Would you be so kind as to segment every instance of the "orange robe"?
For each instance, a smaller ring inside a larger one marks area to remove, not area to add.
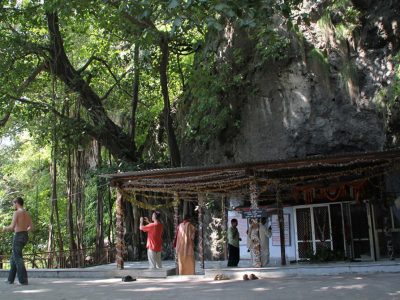
[[[176,252],[178,260],[179,275],[194,275],[195,273],[194,241],[195,233],[196,229],[190,222],[186,221],[180,223],[178,227],[177,235],[176,240]]]

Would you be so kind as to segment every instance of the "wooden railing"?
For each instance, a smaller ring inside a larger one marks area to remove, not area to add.
[[[115,262],[115,254],[116,252],[114,247],[107,247],[102,249],[90,248],[75,250],[71,250],[48,252],[42,252],[28,253],[24,254],[24,259],[25,263],[28,268],[36,268],[40,269],[45,268],[52,269],[75,268],[80,268],[111,263]],[[9,269],[9,263],[10,255],[0,255],[0,269]]]

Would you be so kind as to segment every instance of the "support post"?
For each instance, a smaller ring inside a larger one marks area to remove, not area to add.
[[[261,252],[260,237],[256,238],[250,234],[250,236],[252,240],[251,246],[252,260],[253,267],[260,267],[262,266],[261,257]],[[259,188],[255,178],[250,182],[249,186],[250,198],[250,211],[254,211],[258,210]],[[252,221],[257,223],[257,218],[254,216]],[[259,226],[259,224],[256,225]],[[249,231],[250,233],[250,228]]]
[[[277,207],[280,236],[281,256],[281,264],[282,266],[286,265],[285,243],[284,226],[284,220],[282,203],[280,194],[280,190],[278,187],[276,194]]]
[[[198,194],[198,213],[199,233],[199,256],[201,267],[203,270],[205,268],[204,257],[204,249],[203,230],[203,212],[205,199],[205,195],[203,194]]]
[[[176,191],[174,194],[174,199],[175,203],[173,209],[174,207],[174,236],[176,239],[178,229],[179,221],[179,195]],[[178,259],[176,252],[175,250],[174,252],[175,262],[176,274],[179,274]]]
[[[250,209],[253,210],[257,210],[258,208],[259,189],[257,182],[254,180],[255,181],[251,181],[249,185],[250,197]]]
[[[124,263],[123,254],[125,249],[124,238],[124,214],[123,197],[122,192],[120,188],[117,188],[116,209],[116,260],[117,268],[121,270],[122,269],[124,269]]]
[[[228,212],[226,208],[226,197],[224,196],[223,195],[221,200],[222,216],[222,231],[226,233],[229,226],[228,221]],[[227,240],[226,238],[223,249],[223,254],[224,260],[226,260],[228,259]]]
[[[384,177],[382,176],[379,181],[380,189],[380,199],[381,207],[383,214],[383,228],[384,240],[386,244],[386,248],[387,254],[390,260],[394,260],[395,258],[394,254],[395,254],[394,250],[393,235],[391,227],[392,227],[391,213],[390,208],[388,202],[386,198],[385,189],[385,184]],[[373,251],[374,253],[374,258],[376,261],[375,255],[375,251]]]

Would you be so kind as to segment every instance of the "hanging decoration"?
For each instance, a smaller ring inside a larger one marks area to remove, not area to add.
[[[303,190],[304,199],[305,203],[310,204],[313,202],[315,191],[315,189],[311,187],[312,188],[307,188]]]
[[[349,182],[345,182],[338,184],[326,187],[322,186],[302,186],[293,188],[292,192],[292,196],[297,203],[302,195],[305,204],[309,204],[313,203],[315,199],[326,199],[332,202],[336,201],[341,198],[345,198],[347,195],[347,189],[349,188],[353,190],[352,196],[358,204],[359,204],[361,195],[366,186],[367,180],[363,179],[364,180],[360,180]]]
[[[330,186],[325,188],[321,188],[320,191],[320,193],[322,197],[327,199],[332,202],[337,200],[339,198],[344,198],[346,195],[346,184],[339,184],[341,185]]]
[[[355,181],[350,184],[350,185],[353,190],[353,196],[356,202],[356,203],[360,203],[360,196],[366,185],[367,181],[365,180],[358,180],[360,181]]]
[[[151,204],[137,200],[135,192],[131,193],[127,192],[124,192],[123,195],[124,195],[124,199],[135,205],[140,208],[148,210],[157,210],[165,208],[170,208],[179,205],[179,198],[175,198],[173,201],[163,204]]]
[[[251,210],[257,210],[258,208],[259,189],[257,182],[254,179],[254,181],[250,182],[249,187],[250,196]]]

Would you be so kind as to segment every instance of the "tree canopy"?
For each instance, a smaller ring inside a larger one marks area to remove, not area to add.
[[[0,3],[0,133],[8,142],[1,144],[0,193],[1,214],[7,210],[7,201],[15,194],[22,194],[32,200],[28,207],[35,212],[36,221],[40,224],[36,242],[43,249],[54,250],[53,235],[57,233],[57,246],[62,250],[64,237],[69,236],[69,249],[75,249],[102,239],[105,233],[112,244],[113,209],[111,193],[97,177],[98,173],[122,170],[125,163],[131,163],[130,168],[140,168],[139,164],[180,166],[179,134],[192,137],[206,130],[208,135],[218,134],[223,128],[226,121],[233,116],[232,108],[219,101],[217,95],[235,85],[240,88],[247,83],[239,73],[232,79],[227,79],[235,66],[220,67],[216,71],[214,63],[222,60],[220,41],[229,39],[229,27],[247,31],[262,52],[261,56],[278,57],[287,43],[271,26],[277,14],[289,23],[307,21],[308,15],[295,16],[291,11],[302,1],[296,0],[229,0],[225,1],[209,0],[107,0],[103,1],[93,0],[5,0]],[[185,100],[194,103],[179,129],[174,123],[177,105],[185,105]],[[236,65],[245,64],[238,51],[232,57]],[[88,227],[90,234],[84,237],[83,233]],[[97,208],[97,214],[89,213],[92,208]],[[108,216],[103,223],[103,212]]]

